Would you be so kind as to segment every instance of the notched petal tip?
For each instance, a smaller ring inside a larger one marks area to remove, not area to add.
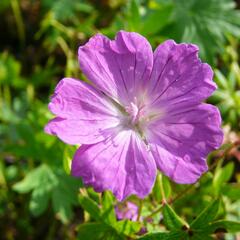
[[[91,50],[104,51],[105,47],[108,46],[110,39],[103,35],[104,34],[98,33],[92,37],[83,45],[79,46],[78,51],[78,58],[81,59],[82,55],[85,51]]]
[[[108,96],[124,104],[134,97],[133,95],[138,95],[141,88],[144,88],[148,81],[151,73],[153,62],[153,54],[151,46],[145,38],[139,34],[132,32],[119,31],[113,41],[100,34],[94,36],[83,46],[79,47],[78,54],[79,64],[82,71],[85,75],[95,86],[99,90],[103,92]]]
[[[117,52],[121,53],[128,52],[134,53],[141,50],[143,47],[147,48],[149,52],[152,52],[152,48],[150,44],[147,39],[143,36],[136,32],[127,32],[122,30],[117,33],[117,34],[114,41],[111,41],[111,48]]]

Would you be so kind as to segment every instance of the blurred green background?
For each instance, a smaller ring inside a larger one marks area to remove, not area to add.
[[[0,162],[0,239],[10,240],[15,239],[25,240],[36,239],[123,239],[104,235],[98,238],[93,235],[86,235],[84,224],[98,220],[85,200],[90,201],[97,209],[102,203],[102,195],[94,193],[92,189],[83,189],[80,181],[69,176],[71,159],[76,147],[63,144],[55,137],[46,135],[43,131],[43,127],[52,116],[47,109],[47,104],[55,86],[62,77],[74,77],[86,81],[79,68],[77,60],[77,48],[98,31],[112,38],[121,29],[138,32],[146,37],[152,45],[153,49],[164,40],[171,38],[179,42],[190,42],[199,45],[202,60],[211,64],[215,72],[215,80],[220,87],[208,101],[219,107],[222,115],[225,138],[223,147],[209,156],[210,172],[204,175],[200,182],[189,188],[174,184],[165,178],[164,185],[168,199],[175,199],[172,206],[180,216],[187,220],[191,220],[215,198],[222,195],[222,203],[217,217],[240,221],[240,139],[239,135],[240,123],[240,9],[240,1],[224,0],[77,0],[0,0],[0,7]],[[154,191],[144,202],[142,214],[147,216],[156,209],[162,198],[159,192],[157,181]],[[141,223],[149,232],[166,228],[162,221],[161,214],[157,213],[150,224],[146,220]],[[215,239],[240,239],[236,234],[224,234],[214,233]],[[124,237],[137,233],[134,229],[123,232]],[[105,201],[113,207],[117,201],[111,197]],[[100,230],[95,228],[88,231],[106,231],[101,225]],[[202,235],[202,240],[212,239]],[[133,196],[132,201],[139,202]],[[87,196],[84,201],[81,196]]]

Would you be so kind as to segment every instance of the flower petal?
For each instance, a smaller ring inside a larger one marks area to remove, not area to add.
[[[150,152],[147,151],[146,146],[136,134],[130,130],[124,130],[115,136],[106,140],[93,145],[84,145],[79,148],[74,157],[72,164],[72,175],[78,177],[82,177],[85,184],[93,186],[95,190],[100,192],[108,189],[112,191],[119,201],[124,199],[131,194],[135,194],[142,198],[150,192],[154,182],[156,174],[156,166],[153,158]]]
[[[216,149],[221,145],[223,138],[223,134],[220,128],[221,120],[219,112],[217,108],[208,104],[201,104],[181,111],[179,110],[171,115],[169,114],[164,118],[156,120],[148,125],[148,128],[146,132],[146,137],[151,147],[151,150],[157,165],[160,170],[174,181],[178,183],[194,183],[207,169],[206,156],[212,151]]]
[[[100,91],[99,92],[89,85],[83,82],[68,78],[65,78],[59,82],[51,99],[49,106],[49,108],[57,117],[49,122],[45,128],[45,131],[50,134],[56,135],[65,142],[71,144],[92,144],[104,140],[112,130],[113,128],[117,127],[119,123],[117,110]]]
[[[115,212],[118,220],[122,220],[127,219],[134,221],[137,221],[138,217],[139,208],[138,207],[135,203],[129,201],[122,203],[125,205],[120,205],[118,204],[115,208]]]
[[[119,31],[115,40],[111,40],[100,34],[98,34],[91,38],[87,44],[80,47],[78,52],[80,65],[81,69],[88,78],[91,81],[102,91],[116,100],[121,103],[129,103],[132,99],[138,95],[138,92],[145,88],[145,84],[148,82],[152,68],[153,60],[153,55],[151,47],[147,40],[142,36],[136,33],[131,32]]]
[[[202,63],[198,57],[198,46],[191,44],[177,44],[172,40],[168,40],[158,46],[154,53],[154,63],[150,81],[149,94],[151,97],[151,104],[160,103],[164,106],[168,101],[168,104],[178,102],[187,102],[190,104],[195,103],[199,103],[211,95],[216,88],[216,84],[212,80],[213,76],[213,72],[211,68],[208,64]]]

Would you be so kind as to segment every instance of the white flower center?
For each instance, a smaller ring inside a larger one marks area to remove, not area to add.
[[[143,104],[139,104],[136,97],[135,97],[133,102],[129,102],[131,103],[129,105],[125,107],[125,110],[127,114],[127,120],[128,124],[132,125],[133,127],[139,125],[139,123],[144,114],[144,110],[143,109],[144,105]]]
[[[141,110],[139,108],[135,103],[131,102],[130,105],[125,108],[127,113],[129,114],[131,124],[135,125],[138,122],[140,115]]]

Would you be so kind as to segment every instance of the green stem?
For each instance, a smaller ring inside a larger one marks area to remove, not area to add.
[[[154,216],[154,215],[158,213],[162,210],[163,206],[163,204],[161,204],[157,209],[152,212],[152,213],[145,217],[145,219],[149,219]]]
[[[184,189],[184,190],[180,192],[172,199],[168,201],[165,198],[165,203],[163,200],[163,204],[159,205],[161,206],[159,207],[151,213],[151,214],[146,217],[146,219],[150,218],[161,211],[164,205],[164,204],[169,203],[171,204],[183,196],[192,189],[195,185],[193,184],[194,185],[190,185]],[[161,185],[160,183],[160,187],[161,189]],[[161,184],[161,181],[160,182]]]
[[[69,36],[67,37],[72,37],[74,36],[74,32],[67,27],[62,24],[56,20],[54,19],[51,21],[51,25],[60,31],[67,34]]]
[[[162,174],[159,175],[160,181],[160,189],[162,197],[162,202],[163,204],[167,203],[167,201],[164,189],[163,184],[163,178]]]
[[[8,107],[12,106],[11,105],[11,96],[10,87],[7,85],[6,84],[3,88],[3,97],[5,104],[7,104]]]
[[[22,46],[24,44],[25,40],[25,29],[22,17],[20,8],[18,0],[11,0],[11,5],[15,19],[18,33],[19,34],[19,38],[21,42]]]
[[[70,50],[66,42],[62,37],[59,37],[58,36],[57,41],[64,53],[66,57],[67,58],[68,58],[71,51]]]
[[[142,209],[143,205],[143,200],[140,199],[139,204],[138,212],[137,221],[139,221],[141,216]]]

